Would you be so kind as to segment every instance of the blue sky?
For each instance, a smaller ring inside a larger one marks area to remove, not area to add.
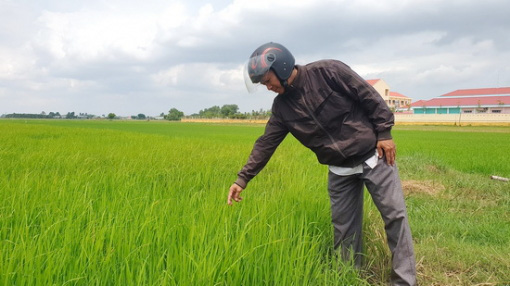
[[[384,0],[339,1],[315,0],[256,0],[178,1],[148,0],[144,1],[118,0],[99,1],[15,0],[0,0],[0,114],[10,113],[71,112],[101,115],[112,112],[127,116],[136,114],[157,115],[174,107],[189,115],[214,105],[237,104],[242,112],[270,108],[275,94],[262,90],[250,95],[244,87],[242,68],[247,58],[256,47],[270,41],[281,43],[294,53],[298,65],[325,58],[334,58],[345,62],[366,79],[382,78],[396,91],[416,100],[432,98],[457,89],[510,86],[510,22],[507,15],[510,10],[510,1],[502,0],[470,1],[415,0],[411,1]]]

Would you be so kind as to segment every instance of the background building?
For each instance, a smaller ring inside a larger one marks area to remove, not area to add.
[[[510,114],[510,87],[504,87],[500,88],[466,89],[451,92],[429,100],[421,100],[411,104],[414,114],[458,114],[462,113],[481,114],[499,114]]]
[[[366,81],[373,86],[376,91],[381,95],[390,108],[395,111],[401,111],[410,110],[411,106],[412,99],[401,94],[397,92],[390,91],[390,87],[388,85],[384,80],[380,79],[371,79]]]

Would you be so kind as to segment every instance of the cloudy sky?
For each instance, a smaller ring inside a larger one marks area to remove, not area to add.
[[[216,105],[237,104],[242,112],[270,108],[274,95],[261,89],[256,94],[248,94],[244,85],[242,69],[247,58],[257,46],[270,41],[279,42],[292,51],[299,65],[325,58],[335,58],[345,62],[366,79],[382,78],[395,91],[417,100],[432,98],[457,89],[510,86],[510,0],[272,0],[87,0],[0,0],[0,114],[10,113],[71,112],[101,115],[113,112],[119,115],[158,115],[174,107],[188,114]]]

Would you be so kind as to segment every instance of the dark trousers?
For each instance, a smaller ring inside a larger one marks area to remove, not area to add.
[[[391,285],[416,285],[416,272],[412,238],[407,216],[406,208],[397,167],[387,165],[383,159],[379,159],[377,165],[372,169],[363,162],[363,173],[346,176],[340,176],[330,172],[328,184],[331,205],[332,221],[334,229],[334,236],[335,248],[340,248],[342,257],[346,261],[353,259],[356,266],[361,267],[362,239],[363,195],[363,186],[365,185],[381,215],[384,222],[389,246],[392,256],[392,262]]]

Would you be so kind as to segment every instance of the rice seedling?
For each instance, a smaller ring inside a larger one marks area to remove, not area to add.
[[[314,155],[290,137],[283,142],[266,168],[243,193],[245,201],[230,207],[226,204],[227,190],[247,158],[254,141],[262,133],[263,125],[221,125],[187,123],[41,120],[18,121],[2,120],[0,124],[0,285],[365,285],[386,283],[389,260],[380,219],[366,194],[365,244],[367,251],[366,267],[360,273],[339,261],[332,250],[332,237],[326,181],[327,169],[316,162]],[[500,151],[510,132],[452,134],[440,130],[424,131],[397,128],[394,133],[399,147],[399,165],[403,180],[431,181],[442,188],[435,193],[420,192],[414,187],[406,195],[419,266],[420,283],[449,285],[510,282],[509,240],[510,232],[508,210],[510,199],[507,185],[487,179],[487,174],[500,169],[500,176],[508,176],[509,162],[502,160],[496,167],[491,163],[504,153]],[[471,155],[475,162],[468,165],[461,157],[478,149],[469,146],[453,155],[452,146],[481,144],[494,152],[480,151],[481,155]]]

